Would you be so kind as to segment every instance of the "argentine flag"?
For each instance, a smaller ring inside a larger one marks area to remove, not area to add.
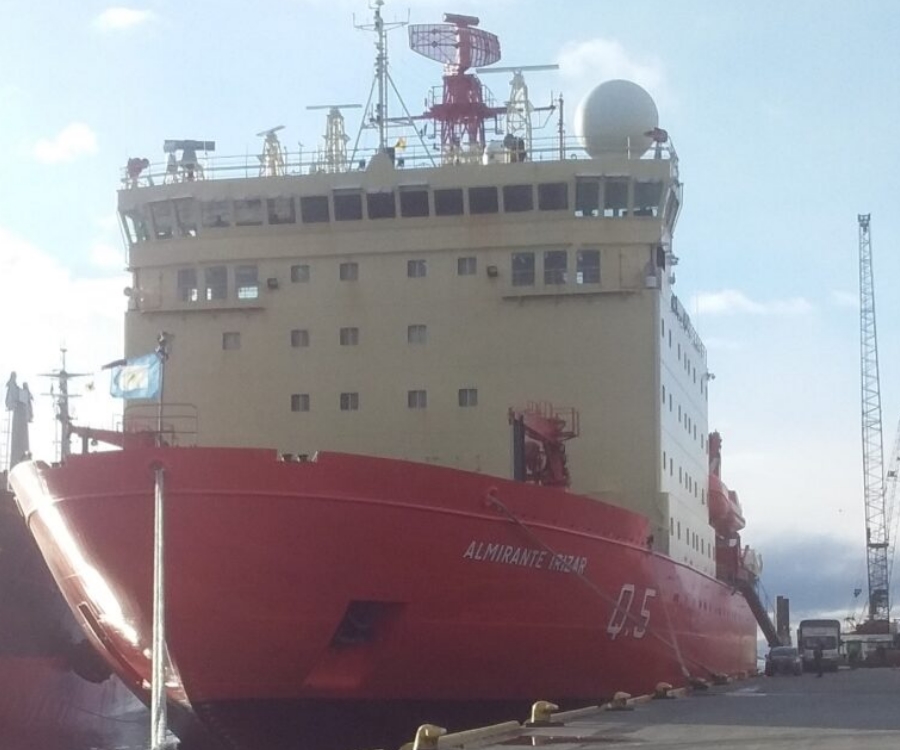
[[[110,396],[128,399],[155,399],[159,397],[161,381],[161,360],[157,352],[129,359],[114,368],[111,375]]]

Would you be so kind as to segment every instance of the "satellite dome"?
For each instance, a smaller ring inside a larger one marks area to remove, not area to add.
[[[585,96],[576,109],[574,126],[576,134],[581,140],[590,157],[597,158],[605,154],[615,153],[638,158],[650,147],[652,140],[647,133],[658,127],[658,111],[652,97],[639,85],[627,80],[609,80],[597,86]]]

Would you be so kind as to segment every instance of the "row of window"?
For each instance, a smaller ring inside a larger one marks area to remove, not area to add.
[[[311,224],[368,219],[411,218],[508,213],[569,210],[571,203],[569,182],[431,189],[421,186],[406,186],[368,191],[360,189],[336,189],[326,195],[199,201],[193,198],[183,198],[149,203],[149,213],[140,207],[123,212],[127,232],[132,243],[152,238],[195,237],[204,229],[274,225]],[[664,182],[656,180],[635,180],[625,177],[579,177],[575,179],[574,208],[576,216],[600,216],[614,218],[627,216],[657,217],[662,203]],[[671,191],[666,206],[667,213],[674,218],[679,201]]]
[[[543,284],[548,285],[563,285],[572,282],[579,285],[600,284],[600,251],[596,249],[584,249],[575,251],[574,276],[570,276],[569,250],[526,251],[513,253],[511,257],[511,283],[515,286],[532,286],[536,284],[538,259],[542,262]],[[182,302],[218,301],[229,299],[229,268],[225,266],[210,266],[199,270],[195,268],[182,268],[177,271],[177,299]],[[259,274],[257,265],[245,264],[234,267],[234,285],[236,298],[240,300],[258,299],[260,292]],[[354,260],[339,263],[338,275],[339,281],[358,281],[360,272],[359,263]],[[424,259],[412,259],[406,261],[406,274],[408,278],[425,278],[428,274],[428,261]],[[477,273],[477,258],[473,256],[457,257],[457,276],[471,276]],[[293,264],[290,268],[291,283],[309,283],[311,279],[310,264]],[[277,288],[277,279],[270,279],[266,282]]]
[[[681,343],[677,342],[677,358],[679,362],[683,367],[688,377],[692,377],[694,383],[698,383],[698,372],[696,367],[688,356],[687,347],[683,352]],[[664,340],[667,339],[669,349],[673,348],[672,328],[670,326],[667,331],[665,319],[661,319],[661,335]],[[699,381],[700,393],[705,395],[706,391],[706,380],[701,374]]]
[[[418,345],[427,343],[428,333],[426,324],[415,324],[407,326],[407,343]],[[341,327],[339,331],[339,342],[341,346],[357,346],[360,341],[360,331],[358,327]],[[308,329],[291,329],[290,334],[290,343],[292,348],[305,348],[310,346],[310,333]],[[239,348],[239,333],[237,346],[231,348]],[[225,348],[225,340],[223,336],[223,348]]]
[[[428,395],[426,390],[421,389],[407,391],[407,408],[412,409],[425,409],[428,405]],[[462,408],[471,408],[478,406],[478,392],[476,388],[460,388],[458,392],[458,406]],[[295,393],[290,395],[290,407],[292,412],[309,412],[311,408],[311,398],[309,393]],[[360,409],[360,398],[358,392],[344,392],[339,395],[339,410],[344,411],[356,411]]]
[[[685,470],[680,465],[678,468],[678,479],[679,485],[685,489],[696,498],[699,497],[702,505],[706,505],[705,488]],[[670,476],[674,477],[674,459],[667,456],[665,449],[662,454],[662,468],[664,472],[668,469]]]
[[[686,525],[685,527],[685,541],[696,551],[710,559],[714,559],[714,545],[707,542],[701,535],[691,531]],[[676,521],[674,517],[670,517],[670,535],[675,537],[680,541],[682,537],[681,521]]]
[[[677,411],[679,424],[683,426],[689,437],[699,442],[701,448],[705,449],[705,438],[702,428],[698,434],[697,426],[687,409],[678,404]],[[669,412],[673,412],[673,399],[671,391],[668,392],[664,383],[661,387],[661,400],[664,407],[668,402]]]

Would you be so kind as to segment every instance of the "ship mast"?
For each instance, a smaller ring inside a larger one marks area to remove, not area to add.
[[[59,461],[64,462],[70,457],[71,453],[72,422],[69,402],[71,398],[80,397],[69,392],[69,381],[75,378],[87,376],[91,373],[71,373],[66,370],[66,355],[67,351],[65,347],[61,347],[61,368],[47,373],[41,373],[40,376],[52,379],[51,394],[53,398],[56,411],[56,417],[60,425]]]
[[[373,23],[369,24],[354,24],[357,29],[365,31],[373,31],[376,35],[376,52],[375,75],[365,107],[365,112],[370,114],[363,117],[351,154],[350,163],[355,164],[363,129],[370,127],[377,127],[379,135],[378,153],[393,153],[393,149],[387,143],[389,125],[393,123],[409,126],[415,132],[424,152],[434,167],[435,163],[424,141],[422,134],[414,125],[414,120],[396,86],[390,74],[387,43],[387,32],[408,25],[410,21],[401,21],[385,23],[381,14],[381,8],[384,4],[384,0],[374,0],[371,6],[374,11]],[[404,117],[390,119],[388,112],[389,89],[392,91],[404,113]],[[378,98],[373,110],[371,102],[377,88]]]

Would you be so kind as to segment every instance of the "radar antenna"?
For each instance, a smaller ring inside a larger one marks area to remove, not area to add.
[[[476,27],[481,22],[477,17],[446,13],[443,24],[420,24],[409,26],[409,40],[411,49],[421,55],[444,64],[442,102],[433,104],[425,116],[434,120],[440,127],[443,158],[453,161],[480,159],[485,149],[485,120],[505,114],[506,108],[490,107],[485,99],[483,86],[475,74],[467,72],[470,68],[491,65],[501,58],[499,37]]]
[[[284,125],[280,125],[257,133],[257,137],[264,137],[262,153],[258,155],[260,166],[259,177],[266,177],[285,176],[285,156],[282,146],[276,133],[284,128]]]
[[[534,107],[530,100],[524,72],[558,70],[560,66],[556,64],[544,65],[517,66],[486,68],[476,68],[476,73],[512,73],[514,77],[510,81],[510,92],[506,112],[506,135],[523,139],[525,152],[529,154],[533,152],[533,113],[539,111],[553,112],[556,108],[555,103],[545,107]]]
[[[317,163],[317,168],[327,173],[334,173],[346,171],[348,165],[347,150],[347,144],[349,137],[346,133],[342,109],[361,108],[360,104],[336,104],[332,105],[317,105],[307,106],[306,110],[328,110],[326,122],[324,153],[320,152],[320,157]]]

